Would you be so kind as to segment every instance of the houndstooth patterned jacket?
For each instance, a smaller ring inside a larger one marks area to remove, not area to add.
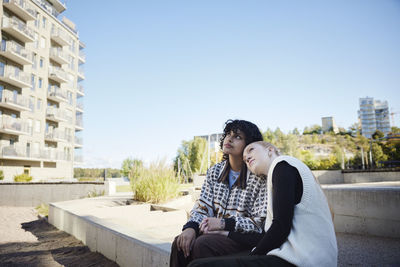
[[[198,235],[199,224],[206,217],[224,218],[227,223],[233,227],[226,227],[225,230],[247,233],[252,232],[262,233],[263,227],[267,212],[267,194],[266,179],[258,177],[248,171],[247,175],[246,188],[243,189],[235,185],[230,190],[228,184],[218,181],[219,178],[225,166],[226,161],[213,165],[207,172],[206,179],[202,187],[200,196],[190,214],[190,218],[182,229],[191,228],[195,229]]]

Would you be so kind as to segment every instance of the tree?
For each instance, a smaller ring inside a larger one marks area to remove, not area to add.
[[[137,178],[136,177],[132,177],[132,175],[134,176],[138,174],[135,171],[139,168],[143,167],[143,162],[140,160],[138,159],[128,158],[123,161],[121,169],[121,173],[123,177],[133,178]]]

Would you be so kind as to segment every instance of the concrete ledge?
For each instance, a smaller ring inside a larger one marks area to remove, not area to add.
[[[99,194],[103,192],[104,193],[110,191],[105,187],[110,185],[100,182],[51,182],[29,183],[4,183],[0,183],[0,206],[17,206],[34,207],[43,203],[47,204],[53,202],[77,199],[88,197],[88,192],[94,192]]]
[[[49,209],[49,222],[58,228],[74,236],[88,246],[90,250],[98,252],[122,266],[168,266],[169,262],[170,248],[173,238],[181,232],[181,228],[187,219],[185,210],[176,210],[164,212],[162,210],[154,209],[149,204],[131,205],[123,205],[128,199],[108,197],[99,198],[70,201],[55,203],[51,203]]]
[[[335,231],[337,232],[398,238],[400,237],[400,215],[399,211],[400,201],[400,182],[387,182],[383,183],[376,183],[344,185],[323,185],[322,187],[332,210],[334,214],[334,219]]]

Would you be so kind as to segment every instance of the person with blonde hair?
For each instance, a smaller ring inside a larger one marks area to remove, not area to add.
[[[332,219],[328,203],[322,189],[309,168],[302,161],[290,156],[281,156],[277,148],[268,142],[253,142],[245,148],[243,157],[249,169],[257,175],[267,175],[267,215],[265,225],[265,232],[255,248],[246,256],[238,256],[195,260],[190,266],[320,266],[337,266],[337,258],[338,252],[336,238]],[[246,238],[246,234],[242,234],[242,238]]]

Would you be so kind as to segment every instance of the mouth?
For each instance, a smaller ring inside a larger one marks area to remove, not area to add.
[[[253,159],[251,159],[248,163],[249,167],[252,166],[255,160]]]
[[[224,147],[227,148],[232,148],[232,146],[228,144],[225,144]]]

